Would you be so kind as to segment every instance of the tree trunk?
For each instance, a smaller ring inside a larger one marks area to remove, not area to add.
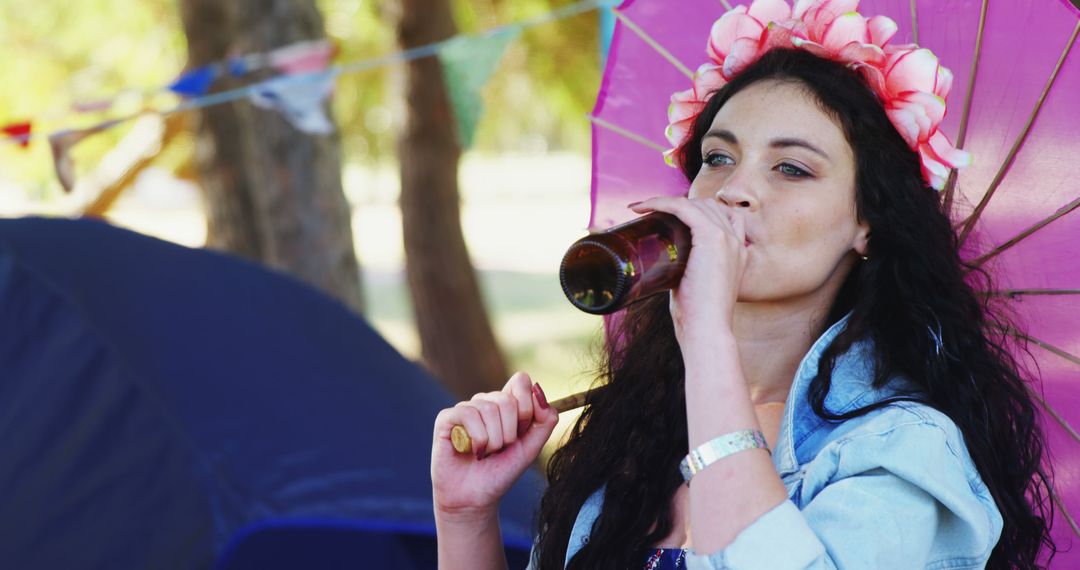
[[[460,153],[453,116],[443,78],[441,64],[435,56],[410,61],[405,67],[405,95],[407,114],[399,145],[399,157],[402,187],[400,201],[402,211],[406,268],[425,365],[457,396],[466,397],[478,392],[500,389],[507,379],[506,367],[487,316],[475,272],[467,251],[460,223],[460,202],[457,178]],[[406,49],[452,37],[455,29],[448,0],[401,0],[397,4],[397,35],[401,46]]]
[[[242,255],[288,272],[341,300],[356,311],[363,309],[359,267],[353,245],[350,209],[342,189],[339,135],[310,135],[296,129],[275,111],[260,109],[244,100],[203,109],[199,114],[196,156],[208,208],[208,246]],[[180,0],[181,15],[188,41],[189,67],[196,67],[235,55],[263,52],[295,42],[325,38],[323,20],[313,0]],[[236,87],[243,83],[224,77],[214,85],[215,90]],[[268,71],[256,74],[260,78],[273,74]]]

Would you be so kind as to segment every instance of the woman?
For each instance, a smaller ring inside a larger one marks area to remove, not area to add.
[[[634,212],[664,211],[678,216],[694,234],[691,255],[677,290],[631,305],[606,353],[600,377],[610,387],[591,398],[567,442],[551,459],[532,562],[534,568],[1035,568],[1041,546],[1052,549],[1042,461],[1044,443],[1024,381],[1005,347],[1001,323],[967,283],[955,235],[919,154],[887,114],[872,76],[804,49],[771,48],[729,78],[709,97],[673,157],[691,183],[687,198],[655,198],[632,206]],[[531,378],[517,373],[501,392],[482,394],[441,413],[436,421],[432,472],[442,568],[504,568],[496,511],[497,500],[537,455],[558,419]],[[479,448],[476,456],[455,456],[448,438],[454,424],[464,424]],[[702,450],[689,482],[678,468],[689,450]]]

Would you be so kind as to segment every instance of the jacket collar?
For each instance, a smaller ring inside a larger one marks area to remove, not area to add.
[[[812,411],[808,396],[808,389],[817,372],[822,354],[845,328],[851,315],[849,312],[825,331],[813,344],[798,367],[786,401],[780,430],[773,454],[774,465],[779,475],[783,477],[798,470],[800,464],[797,449],[808,437],[828,423]],[[876,390],[872,385],[875,363],[873,343],[868,338],[856,342],[836,360],[826,401],[826,409],[833,413],[841,413],[877,402],[895,394],[896,390],[888,386]]]

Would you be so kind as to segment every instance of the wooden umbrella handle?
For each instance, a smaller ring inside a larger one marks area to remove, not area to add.
[[[566,397],[555,400],[549,404],[558,412],[561,413],[581,407],[585,404],[586,398],[594,392],[602,389],[602,387],[597,387],[592,389],[576,393]],[[459,453],[472,453],[472,445],[471,438],[463,425],[455,425],[451,430],[450,436],[455,451]]]

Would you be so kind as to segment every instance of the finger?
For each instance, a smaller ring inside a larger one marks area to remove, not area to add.
[[[492,402],[498,406],[501,431],[503,438],[503,447],[508,446],[515,442],[517,438],[517,404],[512,395],[504,392],[493,392],[481,395],[481,399]]]
[[[740,244],[745,244],[746,238],[746,216],[733,211],[731,212],[731,226],[735,236],[738,238]]]
[[[488,439],[488,444],[483,454],[478,454],[478,458],[482,459],[486,455],[496,452],[504,446],[504,437],[501,418],[500,417],[499,406],[493,402],[485,400],[482,394],[477,394],[470,402],[479,412],[487,431]]]
[[[453,426],[460,425],[466,429],[472,444],[473,452],[479,457],[486,449],[489,442],[488,432],[479,410],[469,402],[461,402],[454,407],[439,413],[441,418],[445,413],[445,423],[441,423],[437,418],[437,434],[440,438],[450,442],[450,432]]]
[[[699,245],[709,242],[726,245],[744,246],[744,234],[738,234],[733,226],[733,213],[730,207],[714,200],[701,198],[690,199],[690,204],[699,210],[703,218],[708,219],[708,229],[691,228]]]
[[[537,384],[533,388],[531,396],[536,414],[536,420],[521,438],[522,444],[527,453],[533,455],[537,454],[550,437],[558,423],[559,411],[547,404],[541,385]],[[541,397],[546,401],[541,403]]]
[[[684,202],[689,199],[685,196],[657,196],[633,203],[628,205],[629,209],[636,211],[641,210],[665,210],[672,207],[678,207],[679,202]]]
[[[639,206],[656,199],[672,198],[676,196],[660,195],[647,198],[627,204],[627,209],[635,209]],[[684,194],[678,197],[686,198],[688,194]],[[648,206],[644,206],[643,209],[648,209]]]
[[[712,199],[694,199],[690,202],[696,207],[709,219],[717,226],[724,229],[725,231],[729,230],[731,222],[729,215],[723,209],[726,207]]]
[[[502,390],[511,394],[515,399],[518,407],[517,412],[517,435],[521,435],[528,427],[532,423],[534,414],[533,399],[531,391],[532,383],[531,379],[528,374],[521,372],[517,372],[510,379]]]
[[[633,211],[641,213],[652,211],[658,211],[668,213],[676,216],[693,231],[707,227],[711,222],[695,207],[691,204],[689,199],[685,197],[675,197],[669,196],[648,199],[632,207]]]

